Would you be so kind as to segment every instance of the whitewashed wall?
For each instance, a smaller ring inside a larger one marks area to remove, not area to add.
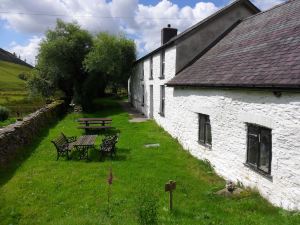
[[[176,51],[176,47],[172,47],[165,51],[165,78],[160,80],[160,74],[161,54],[159,53],[153,55],[153,80],[150,80],[150,58],[148,58],[136,66],[136,72],[130,79],[130,93],[133,105],[136,108],[147,116],[149,116],[150,112],[149,103],[150,105],[150,85],[153,85],[153,96],[154,110],[153,115],[155,120],[163,121],[165,119],[159,115],[160,105],[160,85],[164,85],[170,79],[175,76]],[[145,104],[146,105],[142,106],[142,85],[146,86],[145,87]],[[168,107],[167,104],[168,101],[167,96],[169,96],[172,91],[172,88],[166,88],[165,92],[166,98],[166,107]],[[142,67],[144,67],[144,79],[141,79],[142,75]]]
[[[190,153],[200,159],[206,159],[210,161],[217,173],[227,179],[241,182],[245,185],[256,189],[273,204],[291,210],[300,210],[300,93],[285,93],[279,98],[274,96],[272,91],[194,89],[166,88],[165,118],[158,115],[160,103],[160,85],[165,83],[175,75],[175,68],[176,49],[172,48],[166,51],[166,77],[163,81],[159,79],[160,67],[160,55],[154,55],[153,60],[154,70],[153,81],[149,81],[150,65],[149,59],[144,62],[145,77],[143,82],[137,79],[137,75],[133,76],[131,82],[132,92],[136,100],[140,98],[141,83],[145,83],[145,106],[141,107],[138,101],[134,101],[134,106],[149,116],[149,85],[154,84],[154,120],[182,144]],[[247,122],[264,126],[272,129],[272,162],[271,173],[272,179],[268,179],[245,166],[247,143]],[[207,149],[198,143],[198,113],[210,115],[212,134],[212,149]]]
[[[257,188],[262,195],[276,205],[291,210],[300,209],[300,98],[300,94],[292,94],[284,93],[281,98],[275,97],[272,92],[245,91],[237,91],[176,89],[169,98],[173,98],[169,104],[172,109],[168,114],[170,119],[166,124],[161,123],[173,137],[178,138],[179,142],[196,157],[209,160],[214,166],[217,173],[228,179],[242,182],[246,186]],[[243,165],[246,161],[247,122],[256,124],[268,127],[272,129],[272,180],[268,179],[254,171]],[[198,144],[198,113],[208,114],[210,117],[212,132],[212,149],[210,150]]]

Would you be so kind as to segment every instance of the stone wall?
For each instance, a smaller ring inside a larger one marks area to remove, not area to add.
[[[9,125],[3,128],[0,128],[0,167],[6,166],[17,154],[19,149],[31,143],[32,143],[33,139],[37,136],[42,129],[48,126],[51,122],[56,120],[59,116],[63,115],[66,111],[65,105],[63,101],[56,101],[56,102],[49,104],[33,113],[29,114],[28,116],[24,117],[22,121],[18,121],[14,124]]]

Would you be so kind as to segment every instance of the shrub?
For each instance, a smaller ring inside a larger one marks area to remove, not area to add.
[[[23,72],[19,74],[18,77],[20,79],[26,81],[29,79],[29,75]]]
[[[5,107],[4,106],[0,106],[0,121],[4,121],[4,120],[8,119],[9,114],[9,110]]]
[[[139,194],[138,201],[138,214],[139,224],[144,225],[154,225],[158,224],[158,199],[155,193],[150,193],[146,191],[147,192],[142,192]]]

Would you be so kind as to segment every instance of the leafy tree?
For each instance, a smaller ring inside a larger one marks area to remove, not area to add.
[[[34,92],[38,92],[47,97],[55,92],[55,90],[60,90],[64,93],[67,100],[70,100],[74,97],[77,102],[82,102],[81,94],[82,90],[82,86],[88,75],[83,68],[83,61],[87,53],[89,52],[92,45],[92,36],[85,30],[81,29],[79,25],[75,23],[66,23],[61,20],[57,20],[56,28],[47,31],[45,39],[41,42],[38,56],[37,57],[37,64],[32,78],[29,82],[30,89]]]
[[[85,109],[91,105],[91,101],[96,97],[104,94],[104,91],[107,85],[111,85],[116,91],[118,87],[126,87],[128,78],[131,72],[132,64],[135,60],[135,45],[133,41],[127,39],[123,36],[115,36],[104,33],[100,33],[93,39],[91,35],[86,31],[82,29],[75,23],[66,23],[58,19],[56,26],[53,30],[48,30],[46,34],[46,38],[41,42],[36,67],[31,78],[27,83],[32,93],[40,93],[45,97],[49,97],[53,95],[58,91],[62,91],[69,102],[73,97],[76,103],[80,103]]]
[[[91,50],[87,55],[84,61],[85,70],[92,74],[95,79],[101,77],[102,84],[97,87],[95,86],[94,88],[98,88],[99,91],[103,93],[106,86],[111,85],[115,91],[120,87],[127,87],[127,81],[130,75],[133,63],[136,59],[136,53],[134,41],[126,39],[124,36],[114,36],[107,33],[100,33],[95,37],[93,42],[93,46]],[[99,86],[101,86],[101,90],[99,90]],[[92,88],[90,85],[89,88]],[[89,81],[91,84],[93,83]]]

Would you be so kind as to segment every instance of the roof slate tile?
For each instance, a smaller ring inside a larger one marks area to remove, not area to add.
[[[167,85],[172,86],[224,86],[237,87],[241,86],[254,87],[300,88],[300,0],[291,0],[286,3],[245,19],[235,28],[205,54],[188,67],[177,74]]]

